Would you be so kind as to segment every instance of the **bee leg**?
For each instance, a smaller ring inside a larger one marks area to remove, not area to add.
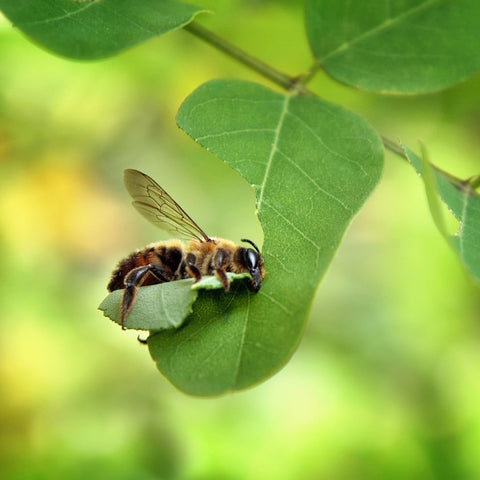
[[[149,265],[138,267],[133,269],[125,276],[124,281],[125,288],[122,295],[121,312],[121,325],[123,330],[127,329],[125,325],[127,317],[134,305],[139,287],[143,284],[148,274],[152,274],[163,283],[168,281],[162,274],[162,273],[158,267],[149,264]]]
[[[196,283],[200,280],[202,276],[199,270],[195,265],[196,259],[195,255],[191,253],[189,253],[186,258],[186,267],[188,272],[194,280],[194,283]]]
[[[228,293],[230,289],[230,282],[226,274],[225,270],[221,269],[222,268],[219,268],[215,269],[215,274],[219,281],[222,282],[224,289],[225,293]]]
[[[217,249],[212,260],[212,265],[214,269],[215,274],[218,279],[223,285],[225,293],[228,293],[230,289],[230,283],[224,268],[224,264],[230,262],[230,253],[222,249]]]

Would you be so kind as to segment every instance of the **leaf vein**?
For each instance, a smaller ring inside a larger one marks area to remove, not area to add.
[[[277,209],[266,201],[264,199],[264,204],[269,208],[273,210],[282,220],[294,230],[305,240],[313,246],[314,246],[318,253],[320,249],[319,245],[311,239],[301,230],[290,220],[285,216]]]
[[[61,15],[54,17],[18,24],[18,25],[23,27],[26,26],[30,26],[37,25],[46,24],[62,20],[74,16],[91,7],[98,2],[91,2],[80,7],[76,10],[72,11],[68,11]]]
[[[289,112],[290,115],[303,125],[306,130],[310,132],[322,147],[326,149],[331,154],[357,166],[361,171],[366,177],[370,176],[368,174],[360,163],[353,160],[335,151],[326,145],[324,141],[303,119],[296,115],[291,112]]]
[[[212,103],[231,102],[237,102],[242,103],[253,104],[278,103],[281,101],[277,98],[273,99],[268,99],[258,100],[237,98],[221,97],[216,97],[204,101],[197,104],[192,107],[189,112],[189,116],[192,116],[194,112],[198,109],[204,109],[203,107]]]
[[[295,275],[295,272],[292,270],[288,269],[282,261],[275,255],[269,252],[265,252],[264,255],[264,256],[268,256],[270,257],[277,262],[286,273],[290,275]]]
[[[263,291],[262,290],[257,294],[260,295],[261,295],[269,300],[274,304],[277,306],[287,314],[290,315],[292,314],[292,311],[286,307],[283,303],[277,300],[273,297],[267,294]]]
[[[169,309],[162,308],[163,312],[162,312],[165,316],[166,317],[169,324],[173,326],[175,326],[175,322],[173,320],[172,322],[172,317],[169,313]],[[159,289],[160,291],[160,295],[161,305],[164,306],[165,304],[165,293],[163,289]]]
[[[224,136],[240,134],[245,133],[271,132],[275,132],[275,129],[267,128],[260,128],[256,129],[247,129],[233,130],[215,134],[212,134],[196,137],[196,141],[201,141],[207,139],[214,138],[218,138]]]
[[[236,362],[234,379],[232,389],[237,385],[240,369],[241,362],[245,343],[246,333],[248,325],[249,316],[250,308],[250,292],[247,292],[247,305],[245,309],[244,326],[242,330],[238,355],[237,361]]]
[[[284,157],[288,161],[307,179],[316,187],[318,191],[322,192],[322,193],[341,205],[343,208],[349,212],[353,212],[353,210],[343,202],[340,199],[323,188],[306,172],[293,160],[288,156],[277,148],[278,153]]]

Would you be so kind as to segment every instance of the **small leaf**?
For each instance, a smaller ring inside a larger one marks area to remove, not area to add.
[[[378,135],[364,120],[338,106],[310,97],[294,97],[281,95],[258,85],[239,81],[214,81],[201,86],[185,102],[179,111],[177,122],[188,134],[239,172],[256,190],[258,211],[265,236],[263,251],[266,274],[261,290],[254,295],[245,284],[235,285],[227,296],[222,291],[202,292],[195,304],[193,313],[181,329],[157,333],[148,338],[150,352],[158,367],[178,388],[195,395],[213,395],[249,387],[265,379],[281,368],[295,351],[304,329],[315,291],[333,256],[348,225],[380,179],[383,162],[383,149]]]
[[[199,290],[223,289],[223,284],[214,276],[205,276],[198,282],[194,284],[192,279],[188,279],[149,286],[139,288],[135,304],[127,318],[125,327],[129,329],[154,331],[174,328],[178,328],[192,312],[192,306],[197,298]],[[120,306],[123,290],[115,290],[106,297],[98,308],[103,311],[105,315],[121,326]],[[251,277],[247,274],[236,274],[228,272],[227,276],[231,283]]]
[[[213,275],[214,276],[205,276],[198,282],[193,284],[191,288],[194,290],[202,290],[223,289],[223,283],[219,281],[217,277]],[[251,277],[249,273],[235,274],[228,271],[226,274],[231,284],[235,280],[250,279],[251,281]]]
[[[480,282],[480,197],[474,189],[474,182],[463,181],[451,176],[445,172],[434,168],[430,163],[429,170],[425,169],[425,162],[417,156],[404,145],[400,144],[407,158],[418,173],[425,181],[425,173],[427,173],[426,189],[430,207],[432,206],[432,193],[428,191],[433,189],[432,180],[428,181],[428,171],[433,174],[436,186],[436,194],[440,196],[449,209],[459,222],[460,228],[456,235],[448,237],[445,233],[445,229],[442,222],[438,218],[437,208],[432,213],[435,223],[441,232],[447,239],[465,266],[475,279]]]
[[[441,205],[441,201],[438,194],[438,187],[434,166],[429,162],[426,149],[422,143],[421,146],[422,154],[419,159],[421,163],[420,170],[424,182],[427,200],[432,218],[439,231],[446,240],[450,243],[450,237],[445,222]],[[402,144],[402,148],[406,149]]]
[[[193,280],[187,279],[157,285],[147,286],[139,288],[136,301],[126,320],[125,328],[140,330],[159,330],[179,327],[192,311],[192,306],[198,295],[198,291],[192,289]],[[120,306],[123,290],[115,290],[106,297],[99,307],[105,315],[121,325],[120,312]]]
[[[334,78],[349,85],[379,92],[404,93],[418,93],[436,91],[463,81],[480,70],[480,2],[476,0],[406,0],[398,1],[370,0],[366,2],[353,2],[349,0],[307,0],[305,21],[309,41],[318,67],[322,68]]]
[[[191,21],[196,15],[204,10],[198,7],[167,0],[54,0],[39,2],[35,0],[0,0],[0,9],[12,23],[38,44],[60,55],[77,59],[89,60],[107,57],[129,48],[151,38],[182,27]]]

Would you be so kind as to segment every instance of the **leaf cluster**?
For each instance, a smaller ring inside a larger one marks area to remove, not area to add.
[[[461,180],[434,167],[404,145],[381,137],[362,117],[318,97],[307,86],[321,69],[339,82],[379,94],[416,94],[441,90],[469,78],[480,70],[480,3],[476,0],[372,0],[368,2],[313,0],[305,1],[305,27],[312,54],[312,69],[302,75],[288,75],[242,51],[193,21],[206,10],[179,2],[150,0],[97,0],[87,1],[53,0],[46,2],[0,0],[0,8],[12,23],[36,43],[57,54],[74,59],[91,60],[114,55],[148,39],[183,28],[285,89],[283,95],[259,85],[238,80],[216,80],[202,85],[188,97],[178,112],[177,124],[197,142],[233,168],[255,189],[258,214],[265,236],[263,251],[267,273],[261,292],[253,294],[241,279],[235,279],[230,295],[225,295],[216,279],[206,279],[193,290],[190,279],[142,288],[126,326],[151,331],[148,341],[149,350],[160,371],[181,390],[196,395],[211,395],[246,388],[271,376],[287,362],[300,341],[316,289],[342,239],[347,228],[381,178],[384,148],[408,160],[424,180],[434,220],[472,276],[480,280],[480,211],[477,178]],[[444,232],[437,202],[444,201],[460,223],[459,232],[452,238]],[[107,316],[118,322],[121,291],[113,292],[100,306]]]

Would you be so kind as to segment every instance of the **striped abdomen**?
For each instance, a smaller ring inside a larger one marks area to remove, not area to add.
[[[186,269],[185,258],[185,247],[181,242],[173,241],[166,241],[153,244],[139,251],[135,252],[120,262],[115,270],[107,287],[108,291],[112,291],[125,288],[124,280],[127,274],[135,268],[149,265],[153,265],[157,267],[165,281],[173,281],[190,277]],[[163,283],[163,281],[153,275],[147,275],[142,283],[142,286]]]

